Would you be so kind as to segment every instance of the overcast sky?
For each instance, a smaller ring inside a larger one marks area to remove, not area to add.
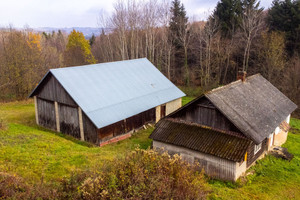
[[[0,26],[2,27],[11,24],[15,27],[23,27],[26,25],[33,28],[42,27],[56,27],[60,28],[65,27],[98,27],[97,20],[100,10],[111,12],[113,9],[113,5],[116,0],[1,0],[0,9]],[[218,1],[219,0],[181,0],[186,9],[188,17],[196,15],[198,19],[201,19],[205,20],[208,15],[212,12]],[[261,4],[265,9],[270,7],[272,0],[262,0]]]

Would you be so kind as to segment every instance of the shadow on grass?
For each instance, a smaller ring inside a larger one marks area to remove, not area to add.
[[[48,132],[65,139],[70,141],[76,144],[81,145],[87,147],[97,147],[97,146],[91,143],[84,141],[78,140],[78,139],[66,134],[60,132],[56,132],[52,130],[36,125],[32,125],[34,126],[29,126],[36,129],[42,131]]]

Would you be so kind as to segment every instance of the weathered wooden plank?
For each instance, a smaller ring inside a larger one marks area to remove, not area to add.
[[[55,103],[55,109],[56,123],[56,128],[57,132],[60,132],[60,126],[59,115],[58,104],[55,100],[54,105]]]
[[[143,125],[147,123],[154,122],[156,117],[156,110],[157,109],[153,108],[151,109],[133,116],[110,125],[102,128],[98,130],[99,138],[102,141],[104,141],[123,134],[139,128],[143,126]]]
[[[55,109],[54,102],[45,100],[43,99],[37,98],[37,103],[38,117],[39,125],[49,128],[53,130],[56,130],[56,124]]]
[[[56,101],[59,103],[61,103],[73,106],[77,106],[73,99],[70,96],[61,85],[55,78],[52,74],[50,74],[46,77],[45,81],[38,91],[36,91],[36,95],[39,97],[47,100]]]
[[[82,110],[82,117],[84,133],[84,140],[95,144],[99,144],[98,138],[97,129],[96,127],[86,115]]]
[[[247,152],[247,167],[248,167],[254,162],[266,151],[267,151],[268,146],[267,144],[268,138],[267,138],[263,140],[262,143],[261,149],[255,154],[254,153],[254,149],[255,143],[252,143],[250,146],[248,151]]]
[[[58,104],[59,109],[59,113],[60,129],[62,133],[65,133],[70,135],[76,138],[80,139],[80,131],[79,122],[78,109],[64,104]]]
[[[38,109],[37,100],[37,96],[34,96],[34,102],[35,108],[35,112],[36,124],[39,125],[39,121],[38,112],[39,114]]]
[[[79,121],[80,135],[81,140],[84,141],[85,138],[84,137],[83,120],[82,117],[82,111],[80,107],[78,107],[78,113]]]

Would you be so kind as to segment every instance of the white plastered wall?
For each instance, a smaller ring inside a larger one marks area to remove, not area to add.
[[[164,105],[166,105],[166,115],[167,115],[173,112],[179,108],[181,107],[182,103],[182,102],[181,98],[177,98],[179,99],[176,99],[172,101],[168,102]],[[160,120],[161,116],[161,105],[160,105],[156,107],[156,118],[155,122],[157,123]]]
[[[157,141],[153,141],[153,148],[159,150],[168,151],[169,154],[179,154],[181,157],[183,159],[190,163],[194,163],[196,160],[204,169],[206,174],[210,176],[224,180],[237,181],[238,177],[245,173],[246,169],[246,163],[245,161],[241,163],[236,162],[221,158],[208,154],[203,153],[186,148],[173,145]]]

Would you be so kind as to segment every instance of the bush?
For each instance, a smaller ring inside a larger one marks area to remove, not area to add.
[[[35,185],[30,185],[26,184],[24,180],[18,176],[0,172],[0,199],[22,199],[27,200],[38,199],[58,199],[59,195],[56,190],[53,189],[43,184]]]
[[[70,177],[65,177],[61,179],[60,184],[56,185],[50,185],[45,183],[35,184],[28,184],[21,178],[15,175],[0,172],[0,199],[93,199],[204,199],[208,192],[206,183],[203,172],[197,171],[197,166],[192,166],[181,160],[178,155],[171,157],[167,153],[160,154],[153,150],[145,150],[137,149],[123,158],[119,158],[98,169],[100,171],[96,173],[88,172],[90,171],[73,173]]]
[[[124,158],[115,160],[112,164],[108,165],[97,175],[86,179],[80,188],[80,193],[84,199],[204,199],[208,192],[203,173],[198,171],[196,166],[192,166],[181,160],[178,155],[171,157],[165,153],[162,155],[153,150],[145,150],[137,149]]]
[[[0,130],[3,129],[4,129],[4,123],[2,119],[0,117]]]

